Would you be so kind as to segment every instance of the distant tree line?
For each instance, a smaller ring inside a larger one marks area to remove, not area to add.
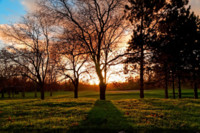
[[[69,80],[72,84],[74,89],[74,97],[78,98],[80,78],[92,77],[96,75],[99,81],[100,99],[105,101],[106,97],[106,89],[108,85],[109,72],[113,70],[113,66],[124,64],[124,72],[129,75],[134,71],[139,71],[140,82],[140,98],[144,98],[145,80],[152,84],[164,83],[165,93],[165,98],[168,98],[168,90],[170,83],[173,85],[173,96],[175,99],[175,84],[178,83],[178,95],[181,99],[181,87],[183,81],[192,82],[194,90],[194,97],[198,99],[198,94],[197,90],[198,86],[200,66],[200,41],[199,18],[193,13],[188,5],[188,0],[93,0],[40,0],[36,3],[38,8],[34,11],[30,12],[25,15],[20,23],[2,26],[0,27],[1,37],[8,45],[0,51],[0,57],[1,62],[0,67],[0,80],[2,96],[6,88],[12,88],[9,84],[10,80],[14,81],[14,78],[18,79],[25,83],[31,83],[34,87],[36,93],[39,89],[41,93],[41,99],[45,98],[44,92],[47,85],[52,85],[48,87],[52,95],[53,88],[65,80]],[[128,33],[132,34],[131,40],[128,43],[128,48],[125,50],[119,48],[121,41]],[[136,82],[129,82],[135,85]],[[120,86],[117,83],[113,86]]]

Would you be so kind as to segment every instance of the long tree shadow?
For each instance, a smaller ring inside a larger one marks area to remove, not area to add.
[[[83,121],[77,126],[71,127],[71,129],[67,132],[74,133],[78,132],[85,133],[111,133],[126,132],[130,132],[132,131],[132,127],[131,127],[126,119],[120,111],[113,105],[111,101],[103,101],[97,100],[94,106],[89,113],[86,119]]]

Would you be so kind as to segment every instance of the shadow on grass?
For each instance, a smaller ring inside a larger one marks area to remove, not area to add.
[[[86,103],[88,102],[83,103],[71,102],[55,103],[48,102],[50,103],[46,102],[48,103],[36,104],[32,105],[34,106],[49,107],[77,107],[78,105],[78,107],[87,105],[91,105],[93,103]]]
[[[40,101],[40,99],[34,99],[36,100],[22,101],[24,102],[21,101],[16,103],[12,103],[3,105],[0,104],[0,108],[2,108],[8,106],[13,106],[21,104],[32,103],[38,101]]]
[[[114,100],[129,99],[134,99],[132,98],[136,99],[139,99],[139,93],[126,93],[122,94],[124,93],[119,94],[121,93],[118,93],[114,94],[107,94],[107,98],[110,100]],[[156,94],[146,94],[146,98],[154,98],[152,97],[160,98],[164,98],[164,95]]]
[[[132,131],[132,127],[131,127],[126,119],[120,111],[109,101],[103,101],[97,100],[94,106],[89,113],[86,119],[79,124],[78,126],[74,126],[68,131],[66,132],[74,133],[78,132],[85,133],[111,133],[126,132],[130,132]]]

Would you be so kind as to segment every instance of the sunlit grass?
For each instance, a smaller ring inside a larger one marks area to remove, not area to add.
[[[35,99],[32,99],[33,93],[28,93],[26,99],[20,99],[20,96],[12,99],[0,99],[0,130],[6,130],[10,131],[15,130],[21,131],[22,130],[44,130],[48,132],[51,131],[78,131],[81,129],[86,132],[94,131],[96,129],[103,132],[107,130],[111,132],[137,130],[187,130],[197,131],[200,130],[200,100],[196,100],[191,98],[175,99],[163,99],[164,95],[162,90],[155,90],[153,91],[145,91],[145,99],[139,99],[139,91],[115,91],[107,92],[107,101],[97,101],[99,97],[99,92],[88,91],[80,92],[80,99],[73,99],[73,92],[54,92],[54,96],[50,98],[49,93],[46,93],[46,99],[42,101],[39,97]],[[192,90],[183,90],[183,97],[193,97],[193,93]],[[171,91],[169,96],[172,97]],[[120,121],[124,121],[121,124]]]
[[[200,118],[199,120],[200,112],[200,100],[185,99],[181,100],[175,100],[169,99],[171,100],[161,99],[144,99],[142,100],[138,99],[134,99],[132,100],[123,100],[113,101],[116,106],[121,110],[123,111],[125,116],[129,120],[132,125],[134,129],[144,129],[151,130],[155,129],[170,130],[190,130],[188,129],[196,130],[200,130]]]
[[[6,100],[0,101],[0,129],[16,130],[17,129],[69,129],[69,127],[73,125],[78,123],[85,118],[88,112],[92,107],[95,101],[95,99],[88,99],[86,98],[78,100],[70,99],[66,98],[62,98],[60,99],[47,99],[43,101],[39,100],[29,99],[31,100]]]

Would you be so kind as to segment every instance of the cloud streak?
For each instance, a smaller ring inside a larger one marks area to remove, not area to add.
[[[24,6],[27,11],[32,12],[37,9],[37,7],[36,2],[40,0],[21,0],[22,5]]]

